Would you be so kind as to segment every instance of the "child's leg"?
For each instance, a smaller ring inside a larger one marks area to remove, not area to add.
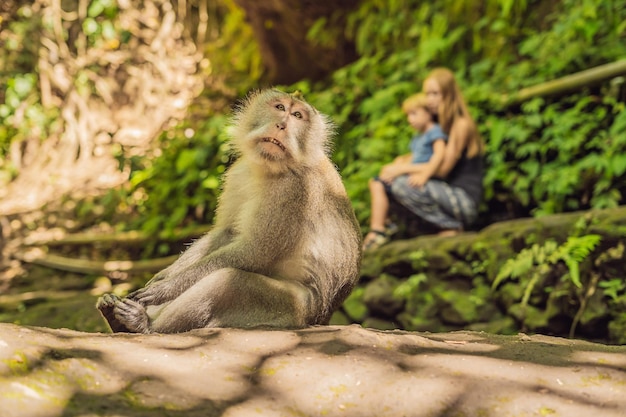
[[[371,207],[370,230],[384,232],[385,228],[385,222],[387,218],[389,207],[389,198],[388,198],[384,183],[376,178],[374,179],[370,179],[369,183],[369,187],[371,195]]]
[[[388,242],[389,238],[385,232],[385,225],[389,208],[389,199],[387,193],[386,185],[379,178],[374,178],[369,180],[369,187],[371,195],[371,206],[370,229],[369,233],[365,237],[363,243],[363,250],[369,250],[374,249]]]

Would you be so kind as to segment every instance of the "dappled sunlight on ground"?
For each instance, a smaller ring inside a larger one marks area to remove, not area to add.
[[[115,415],[142,416],[158,411],[161,416],[240,416],[257,415],[434,416],[457,415],[504,416],[510,415],[601,416],[623,416],[626,408],[626,347],[596,345],[591,343],[540,336],[499,336],[468,332],[438,334],[368,330],[355,325],[320,327],[294,331],[261,330],[205,329],[177,335],[159,335],[97,334],[0,324],[0,408],[5,416]]]

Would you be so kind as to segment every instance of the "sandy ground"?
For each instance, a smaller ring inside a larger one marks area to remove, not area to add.
[[[0,324],[0,417],[97,416],[479,416],[581,416],[607,417],[626,416],[626,346],[610,346],[543,336],[497,336],[471,332],[436,334],[369,330],[356,325],[320,327],[294,331],[217,329],[205,329],[177,335],[157,335],[99,334]]]

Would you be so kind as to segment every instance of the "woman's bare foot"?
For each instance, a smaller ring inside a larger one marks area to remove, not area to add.
[[[438,233],[437,236],[444,237],[450,237],[455,236],[463,232],[463,229],[445,229],[447,230],[443,230]]]

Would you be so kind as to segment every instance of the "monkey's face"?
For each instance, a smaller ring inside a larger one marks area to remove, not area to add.
[[[328,125],[323,116],[307,103],[285,93],[275,90],[268,90],[251,96],[247,105],[239,113],[236,122],[233,140],[236,147],[246,156],[270,169],[275,172],[301,167],[315,162],[325,155],[325,144],[328,134]]]

